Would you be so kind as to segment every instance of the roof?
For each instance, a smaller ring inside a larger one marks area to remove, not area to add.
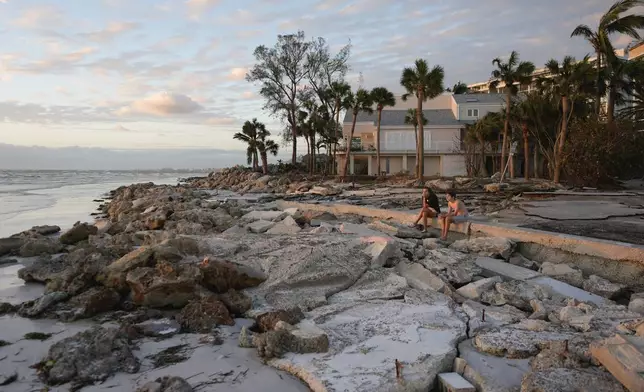
[[[505,100],[505,94],[500,94],[492,93],[488,94],[486,93],[484,94],[454,94],[453,97],[457,104],[466,104],[470,103],[475,104],[503,104]]]
[[[428,122],[428,125],[463,125],[455,117],[451,109],[433,109],[429,110],[422,110]],[[404,121],[408,111],[406,110],[382,110],[381,126],[402,126],[406,125]],[[375,124],[377,120],[377,113],[375,110],[373,114],[369,114],[364,112],[360,112],[357,118],[357,122],[372,122]],[[344,121],[346,123],[350,123],[353,119],[353,114],[349,111],[345,114]]]

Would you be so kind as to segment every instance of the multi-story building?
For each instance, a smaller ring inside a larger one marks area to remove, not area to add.
[[[424,172],[426,176],[457,176],[466,174],[465,157],[462,141],[466,124],[472,123],[489,112],[498,112],[504,107],[503,94],[445,94],[423,103],[423,111],[428,124],[424,126]],[[394,174],[413,171],[416,164],[416,134],[413,125],[404,123],[409,109],[416,108],[417,102],[415,97],[411,97],[405,102],[397,95],[395,107],[385,107],[382,112],[380,137],[381,163],[381,173]],[[376,146],[377,140],[377,113],[374,109],[374,114],[359,113],[357,119],[351,147],[349,174],[377,174]],[[353,115],[349,111],[345,116],[343,126],[344,137],[348,138],[352,127]],[[344,164],[344,155],[340,154],[338,163],[339,173]]]

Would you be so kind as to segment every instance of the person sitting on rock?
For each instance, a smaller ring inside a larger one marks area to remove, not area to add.
[[[446,240],[448,235],[450,225],[453,223],[461,223],[467,221],[469,218],[469,214],[467,209],[462,201],[456,198],[456,193],[452,191],[446,191],[446,199],[448,202],[448,211],[439,217],[442,229],[441,240]]]
[[[422,208],[415,222],[411,226],[415,228],[422,217],[423,221],[423,232],[426,232],[428,224],[427,222],[428,218],[432,218],[437,217],[440,213],[440,207],[437,195],[428,187],[424,187],[422,195]]]

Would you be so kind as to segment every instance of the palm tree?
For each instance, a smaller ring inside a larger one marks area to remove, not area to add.
[[[396,105],[396,100],[394,94],[387,89],[383,87],[377,87],[371,90],[371,97],[373,101],[376,105],[378,115],[377,118],[377,138],[376,143],[377,165],[377,175],[380,176],[381,170],[381,160],[380,156],[381,136],[381,121],[382,111],[385,106],[391,107]]]
[[[255,118],[250,121],[246,121],[242,127],[242,132],[238,132],[234,134],[233,139],[239,140],[248,144],[247,149],[247,162],[250,166],[251,162],[254,171],[258,171],[258,132],[265,128],[263,124],[259,122]]]
[[[562,166],[562,160],[568,127],[572,112],[570,104],[571,100],[581,96],[588,91],[588,82],[591,66],[586,56],[582,61],[577,62],[574,57],[566,56],[561,63],[554,59],[550,60],[544,65],[550,74],[550,77],[539,79],[538,84],[544,87],[546,91],[554,96],[560,102],[562,115],[560,129],[556,138],[556,143],[554,157],[554,172],[553,181],[556,183],[560,182]]]
[[[404,121],[405,124],[414,126],[415,145],[418,146],[418,120],[417,109],[410,108],[407,112]],[[418,173],[418,165],[419,161],[418,150],[416,147],[416,162],[414,173]],[[421,120],[423,125],[427,125],[428,121],[421,111]]]
[[[335,128],[336,126],[335,134],[332,140],[336,141],[333,145],[333,167],[335,173],[336,165],[336,153],[337,141],[342,135],[342,125],[339,120],[340,112],[344,109],[348,109],[346,106],[348,96],[351,92],[351,86],[345,82],[338,82],[336,81],[331,83],[327,92],[328,96],[332,98],[334,102]]]
[[[269,139],[265,139],[260,141],[258,144],[258,148],[262,163],[262,167],[264,175],[268,174],[268,165],[267,156],[269,153],[275,156],[277,155],[279,148],[277,143]],[[267,134],[270,135],[270,133]]]
[[[638,59],[629,61],[617,58],[608,59],[607,68],[608,100],[607,105],[607,121],[609,129],[613,129],[615,125],[615,105],[627,103],[634,90],[641,82],[641,76],[644,72],[644,60]]]
[[[451,89],[447,87],[446,91],[451,92],[454,94],[466,94],[468,91],[468,86],[464,83],[461,81],[457,82],[459,83],[454,84],[454,85]]]
[[[440,66],[435,66],[430,70],[427,62],[423,59],[417,59],[413,68],[408,67],[403,69],[400,83],[406,89],[407,93],[402,96],[403,101],[406,101],[410,95],[414,95],[417,99],[418,132],[417,147],[417,155],[420,162],[424,161],[424,125],[421,118],[423,111],[423,102],[428,99],[432,99],[444,92],[443,84],[444,76],[444,69]],[[417,175],[418,179],[422,181],[424,176],[424,164],[418,164]]]
[[[481,175],[486,176],[487,175],[486,164],[486,144],[494,141],[498,131],[501,127],[503,122],[500,113],[492,112],[488,112],[485,116],[477,121],[469,130],[471,133],[471,137],[475,138],[479,145],[480,152],[481,154],[479,171]]]
[[[521,63],[519,55],[516,51],[512,51],[508,59],[505,63],[499,58],[495,58],[491,63],[498,68],[492,71],[492,78],[489,84],[490,88],[496,89],[502,82],[506,95],[506,113],[504,125],[502,150],[501,157],[501,163],[502,171],[507,164],[506,155],[509,161],[509,155],[507,152],[509,145],[510,112],[512,103],[512,97],[516,95],[518,91],[516,83],[523,84],[529,84],[531,81],[531,76],[535,69],[534,63],[525,61]],[[511,177],[515,176],[511,165]]]
[[[372,107],[373,103],[370,94],[367,90],[361,88],[356,91],[355,95],[352,91],[347,97],[345,101],[346,105],[352,111],[353,117],[352,125],[349,137],[347,139],[345,156],[344,167],[342,173],[342,180],[346,178],[351,152],[351,146],[357,120],[357,117],[360,112],[365,112],[370,114],[374,113]]]
[[[571,34],[571,37],[580,36],[585,38],[594,49],[596,56],[596,105],[595,110],[598,115],[601,109],[601,98],[605,93],[605,85],[602,80],[602,66],[608,66],[611,59],[616,58],[613,45],[610,40],[610,36],[616,33],[623,34],[638,40],[641,38],[637,30],[644,28],[644,15],[622,15],[635,7],[644,5],[644,1],[640,0],[619,0],[613,4],[605,14],[600,19],[597,29],[594,32],[589,26],[581,24],[576,27]]]

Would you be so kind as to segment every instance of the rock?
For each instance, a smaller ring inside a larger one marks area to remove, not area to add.
[[[165,216],[161,215],[154,215],[156,216],[149,217],[146,221],[146,225],[149,230],[161,230],[165,227],[166,220]]]
[[[46,236],[50,235],[55,234],[61,231],[61,227],[54,225],[45,225],[41,226],[34,226],[29,230],[26,233],[32,234],[31,233],[37,234],[42,236]]]
[[[243,316],[252,306],[252,299],[242,292],[237,291],[231,288],[229,291],[225,293],[218,296],[219,300],[224,303],[227,308],[232,315],[239,316]]]
[[[365,272],[356,283],[347,289],[335,294],[328,298],[329,304],[340,303],[348,303],[354,301],[385,300],[398,298],[402,298],[405,293],[409,288],[407,280],[389,269],[382,269],[372,269]]]
[[[134,328],[141,334],[145,336],[152,337],[157,337],[168,338],[180,332],[181,326],[178,322],[172,319],[164,318],[165,319],[152,320],[148,320],[134,325]]]
[[[495,285],[495,289],[503,299],[504,303],[509,304],[525,311],[532,311],[531,300],[537,300],[542,301],[550,298],[550,295],[543,287],[525,282],[516,280],[512,280],[504,282],[500,282]]]
[[[232,289],[237,290],[241,290],[259,285],[267,279],[266,275],[261,271],[248,266],[228,261],[211,258],[205,258],[199,266],[203,276],[203,285],[212,291],[219,293],[225,293]]]
[[[416,289],[430,291],[432,290],[447,294],[451,293],[451,288],[440,278],[425,268],[421,264],[404,262],[397,265],[396,270],[399,275],[407,279],[409,286]]]
[[[278,322],[284,322],[291,325],[299,323],[300,321],[304,319],[304,315],[299,308],[291,308],[293,309],[271,311],[266,313],[261,314],[256,317],[256,324],[260,332],[265,332],[274,330]]]
[[[452,180],[441,179],[438,179],[434,180],[426,181],[425,186],[429,187],[435,190],[442,191],[446,191],[450,190],[454,188],[454,181]]]
[[[587,279],[583,280],[583,289],[590,292],[604,297],[610,299],[614,300],[623,295],[627,287],[624,285],[613,283],[607,280],[596,275],[592,275]]]
[[[554,264],[549,262],[545,262],[541,265],[540,272],[543,274],[564,282],[576,287],[582,287],[584,279],[583,274],[581,270],[575,269],[566,264]]]
[[[10,303],[4,302],[0,302],[0,316],[13,313],[17,310],[16,306]]]
[[[570,369],[558,368],[532,372],[526,375],[523,380],[521,386],[521,392],[548,392],[552,391],[563,392],[624,392],[626,391],[618,381],[613,378],[610,374],[602,370],[596,368],[584,369]]]
[[[444,248],[447,246],[444,242],[437,238],[426,238],[424,239],[423,240],[423,245],[426,249],[433,250],[437,249]]]
[[[508,188],[509,185],[506,183],[491,183],[489,184],[485,184],[484,187],[484,191],[488,193],[496,193]]]
[[[317,186],[313,186],[307,193],[324,196],[329,196],[336,195],[342,192],[341,191],[341,190],[336,189]]]
[[[408,304],[397,300],[377,301],[359,302],[348,305],[329,305],[313,310],[309,319],[329,336],[329,349],[328,353],[300,354],[285,354],[283,358],[269,361],[270,365],[293,374],[306,375],[303,379],[313,389],[323,386],[329,391],[391,391],[402,390],[395,376],[393,359],[397,359],[403,364],[402,377],[406,390],[415,391],[428,391],[434,383],[438,374],[451,369],[456,353],[455,344],[465,337],[465,324],[447,305]]]
[[[318,222],[328,222],[337,221],[337,217],[333,214],[328,212],[323,212],[310,210],[303,212],[303,216],[306,223],[308,223],[312,226],[317,226],[313,224],[314,220]]]
[[[197,333],[209,333],[216,325],[234,325],[234,321],[231,317],[225,305],[220,301],[212,297],[207,297],[199,300],[192,301],[183,308],[178,318],[181,325],[189,331]]]
[[[468,300],[462,304],[463,311],[469,316],[469,336],[473,337],[481,330],[513,324],[517,323],[527,318],[527,315],[518,309],[509,305],[499,306],[486,306],[474,301]]]
[[[628,310],[632,312],[637,313],[644,315],[644,293],[637,293],[632,295],[631,296],[630,301],[628,306]]]
[[[73,245],[81,241],[87,240],[90,235],[96,235],[98,231],[97,227],[93,225],[87,223],[83,223],[77,222],[73,227],[61,235],[59,239],[62,244],[69,245]]]
[[[372,267],[384,267],[391,258],[403,256],[397,243],[386,238],[378,238],[378,241],[373,241],[363,252],[367,254],[372,257]],[[374,239],[370,238],[369,240]]]
[[[36,317],[40,315],[49,309],[56,304],[67,299],[69,294],[62,292],[52,292],[42,296],[32,303],[27,302],[22,304],[18,311],[18,314],[24,317]]]
[[[219,231],[224,231],[231,227],[235,223],[235,219],[229,215],[227,211],[222,208],[218,208],[214,210],[208,209],[199,208],[195,209],[180,211],[176,211],[171,218],[176,221],[184,221],[188,222],[199,223],[204,229],[209,230],[213,229]]]
[[[24,243],[20,248],[18,254],[22,257],[33,257],[43,255],[50,255],[58,253],[62,251],[65,247],[61,243],[56,240],[49,238],[34,238],[32,239],[27,239]]]
[[[472,340],[467,340],[459,344],[458,348],[461,357],[467,363],[462,375],[477,388],[477,391],[486,392],[519,392],[523,376],[530,371],[529,359],[510,359],[493,356],[477,351],[472,344]]]
[[[132,301],[137,305],[158,308],[170,307],[175,308],[180,308],[196,297],[196,292],[198,285],[202,278],[201,270],[195,265],[186,264],[175,266],[165,262],[159,262],[155,268],[143,267],[129,272],[126,277],[126,281],[132,292]]]
[[[496,356],[505,357],[513,359],[529,358],[536,355],[547,344],[551,342],[570,340],[576,335],[572,333],[544,332],[536,332],[516,329],[505,327],[501,327],[498,331],[483,332],[477,335],[474,340],[474,345],[479,351]]]
[[[253,233],[259,234],[267,232],[270,229],[275,226],[275,222],[260,220],[258,220],[248,225],[249,230]]]
[[[48,384],[56,385],[74,381],[76,385],[84,385],[103,381],[113,374],[119,372],[134,373],[138,372],[140,366],[137,358],[133,355],[127,335],[119,329],[111,328],[95,327],[59,341],[51,346],[47,355],[41,363],[41,370],[44,378]]]
[[[531,359],[530,364],[533,371],[541,371],[560,368],[575,369],[585,367],[588,365],[583,363],[577,356],[570,352],[569,352],[566,341],[560,342],[551,342],[536,356]]]
[[[18,251],[24,243],[24,239],[15,237],[13,238],[0,238],[0,257]]]
[[[193,392],[193,389],[187,381],[180,377],[176,377],[164,376],[166,377],[159,378],[154,381],[151,381],[145,384],[140,388],[137,389],[136,392]]]
[[[516,246],[516,243],[510,239],[498,237],[481,237],[472,239],[455,241],[450,247],[450,249],[466,253],[476,253],[482,256],[495,258],[496,257],[500,257],[507,260],[513,252]]]
[[[457,293],[469,299],[477,300],[481,297],[482,293],[488,290],[493,287],[497,283],[502,282],[501,278],[497,276],[497,277],[488,278],[477,281],[469,284],[458,289]]]
[[[238,346],[242,348],[251,348],[255,347],[253,341],[253,339],[252,335],[245,326],[242,326],[242,327],[239,334],[238,341]]]
[[[511,264],[518,266],[536,271],[540,270],[539,269],[539,265],[535,262],[526,258],[522,255],[518,253],[513,254],[508,261]]]
[[[629,312],[626,307],[619,305],[603,305],[599,307],[595,307],[584,303],[578,303],[573,300],[566,306],[559,310],[559,319],[562,323],[567,324],[576,329],[583,332],[594,331],[604,331],[611,334],[621,323],[641,320],[641,315]]]
[[[120,295],[115,291],[111,289],[103,287],[94,287],[70,299],[69,304],[74,307],[74,319],[79,318],[85,318],[92,317],[99,314],[117,309],[120,303],[121,299]]]
[[[287,219],[296,222],[289,216],[283,221],[276,224],[266,231],[267,234],[276,235],[293,235],[298,233],[302,230],[295,222],[295,225],[284,223]]]
[[[182,220],[176,223],[174,230],[177,234],[192,235],[202,235],[206,232],[204,226],[199,223],[195,222],[190,222]],[[234,226],[223,232],[225,233],[237,226]]]
[[[329,347],[329,339],[325,332],[310,322],[303,321],[295,327],[283,321],[279,321],[275,326],[274,330],[253,337],[253,345],[257,348],[259,356],[266,359],[277,358],[288,352],[301,354],[324,353],[328,351]]]
[[[257,221],[263,221],[276,222],[280,221],[285,218],[288,214],[282,211],[264,211],[254,210],[243,216],[242,216],[241,220],[245,222],[251,223]]]

